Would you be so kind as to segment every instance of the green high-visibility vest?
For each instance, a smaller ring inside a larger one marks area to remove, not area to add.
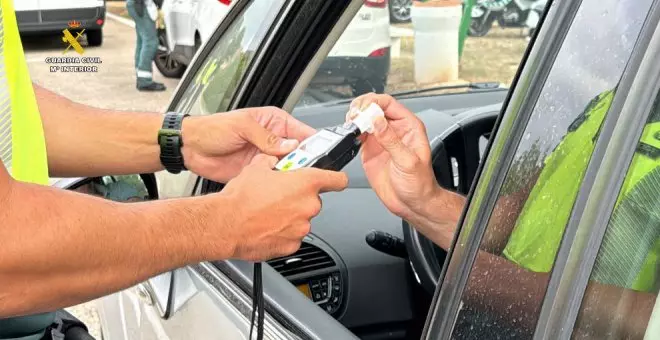
[[[8,170],[13,178],[20,181],[48,185],[48,174],[46,148],[42,125],[36,99],[27,67],[19,34],[12,0],[0,0],[0,160]],[[45,313],[32,316],[0,320],[0,339],[39,339],[43,333],[44,328],[51,324],[54,318],[54,313]]]
[[[570,127],[569,131],[556,148],[544,161],[544,167],[521,212],[504,251],[504,256],[511,261],[529,270],[536,272],[550,272],[552,266],[595,144],[598,134],[615,92],[609,91],[602,94],[591,103],[583,115]],[[609,284],[614,284],[641,291],[653,291],[656,283],[656,268],[660,247],[660,242],[657,236],[658,226],[654,206],[638,205],[638,213],[643,214],[640,218],[645,223],[634,232],[644,232],[644,236],[630,235],[634,229],[623,222],[616,222],[624,225],[615,227],[612,220],[608,226],[612,245],[604,254],[600,254],[595,267],[593,278]],[[660,157],[652,152],[660,152],[660,122],[650,122],[646,126],[615,206],[615,213],[623,213],[622,200],[632,195],[634,190],[646,188],[649,174],[657,175],[654,171],[660,170]],[[644,246],[642,257],[633,260],[629,245],[625,242],[637,242],[637,248]],[[624,263],[636,263],[638,268],[631,278],[621,278],[632,269],[622,267],[619,262]],[[615,261],[608,268],[606,260]]]

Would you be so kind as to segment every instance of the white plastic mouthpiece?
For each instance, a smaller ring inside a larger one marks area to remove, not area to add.
[[[359,129],[363,133],[373,133],[373,119],[378,116],[384,117],[384,113],[380,107],[376,103],[371,103],[367,108],[361,111],[358,110],[358,113],[352,121]]]

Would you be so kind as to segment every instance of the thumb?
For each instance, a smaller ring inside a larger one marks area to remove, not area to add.
[[[250,166],[252,166],[264,168],[273,169],[276,164],[278,160],[277,157],[271,156],[264,154],[259,154],[255,155],[252,159],[250,163]]]
[[[269,155],[278,156],[284,155],[294,150],[298,146],[299,142],[294,139],[288,139],[282,138],[274,134],[274,133],[263,127],[253,119],[249,118],[248,123],[243,132],[245,139],[256,147],[262,152]]]
[[[404,144],[396,133],[390,126],[384,117],[376,117],[373,122],[374,130],[373,135],[380,146],[388,153],[389,153],[392,160],[400,169],[411,169],[416,162],[416,155]]]

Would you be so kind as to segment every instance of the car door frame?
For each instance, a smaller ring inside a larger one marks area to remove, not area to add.
[[[660,34],[657,30],[660,17],[660,2],[654,0],[647,15],[605,120],[581,186],[557,254],[536,326],[534,339],[570,338],[595,260],[615,203],[652,105],[660,88],[660,66],[651,61],[660,54]],[[520,140],[549,73],[556,62],[556,58],[578,10],[584,5],[581,1],[554,1],[544,19],[528,57],[503,108],[502,122],[497,123],[497,137],[490,143],[487,153],[492,147],[503,146],[502,153],[492,155],[482,164],[472,188],[442,274],[423,333],[422,339],[445,339],[450,337],[457,319],[463,293],[490,216]]]

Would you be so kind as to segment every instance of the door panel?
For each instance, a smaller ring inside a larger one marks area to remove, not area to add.
[[[217,293],[198,275],[189,268],[185,268],[174,271],[175,278],[171,317],[166,320],[152,315],[146,315],[146,319],[141,326],[142,331],[140,335],[144,336],[148,331],[153,330],[152,335],[161,335],[173,339],[222,339],[235,340],[244,339],[246,323],[236,309],[230,307],[234,305]]]
[[[170,289],[172,280],[172,272],[166,272],[148,280],[144,285],[147,290],[146,294],[147,293],[151,295],[152,302],[155,306],[159,312],[160,316],[166,316],[168,306]]]

